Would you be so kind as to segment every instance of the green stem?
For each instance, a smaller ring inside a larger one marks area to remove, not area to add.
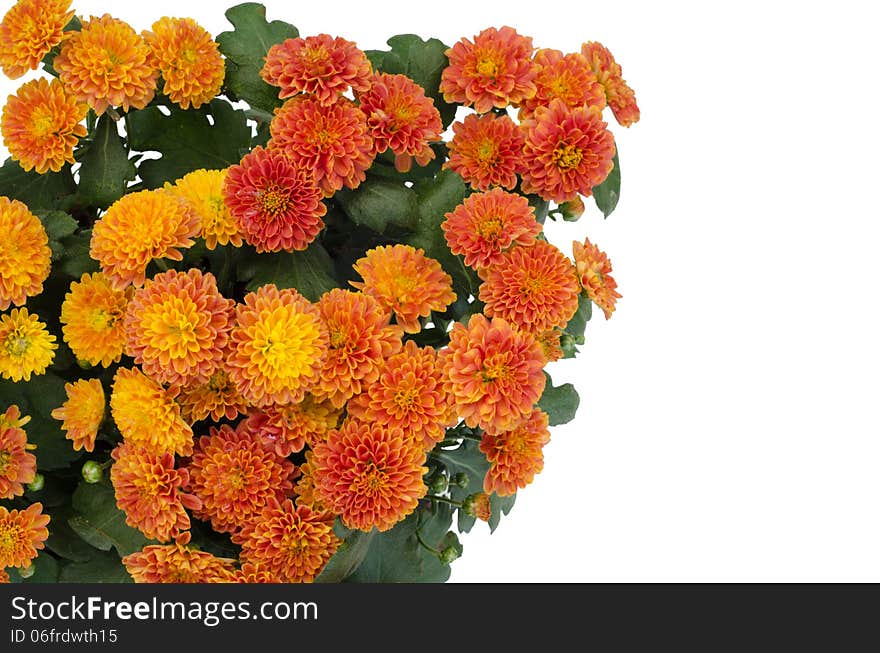
[[[439,550],[433,547],[426,542],[424,540],[421,535],[420,531],[416,530],[415,533],[418,540],[421,545],[429,551],[439,556],[441,553]]]
[[[446,503],[456,507],[461,508],[463,504],[461,502],[455,501],[446,497],[435,495],[429,495],[431,494],[425,496],[426,499],[430,499],[436,501]]]

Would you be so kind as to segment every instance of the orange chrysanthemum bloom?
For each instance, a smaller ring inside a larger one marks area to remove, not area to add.
[[[398,323],[406,333],[416,333],[421,330],[420,317],[428,317],[432,311],[442,311],[457,298],[452,289],[452,278],[444,272],[438,261],[424,255],[424,250],[407,245],[397,244],[389,246],[380,246],[367,251],[365,256],[354,263],[354,270],[362,277],[363,282],[350,282],[352,286],[376,298],[384,309],[394,313]]]
[[[272,572],[249,562],[244,562],[240,569],[236,571],[235,582],[242,584],[272,584],[281,582]]]
[[[136,369],[120,368],[115,375],[110,402],[112,416],[125,441],[141,445],[156,453],[173,452],[187,457],[192,452],[193,434],[191,429],[181,417],[180,406],[174,401],[174,393],[165,389],[153,380]]]
[[[197,214],[188,202],[170,192],[161,189],[135,192],[126,195],[112,205],[102,217],[94,223],[89,254],[100,263],[102,270],[114,288],[120,290],[131,284],[141,287],[145,282],[146,266],[154,259],[166,258],[177,261],[182,260],[182,255],[178,248],[190,248],[200,231],[200,222]]]
[[[342,407],[346,401],[377,380],[382,364],[387,357],[399,351],[401,347],[402,328],[389,324],[390,316],[373,296],[336,288],[326,293],[320,299],[317,305],[328,331],[329,339],[328,355],[318,381],[312,392],[315,396],[329,399],[336,407]]]
[[[279,290],[273,283],[245,295],[244,302],[236,307],[236,325],[231,334],[231,346],[227,360],[227,370],[240,393],[251,404],[260,408],[274,403],[285,404],[299,402],[317,381],[326,356],[328,341],[327,332],[316,307],[294,289]]]
[[[604,89],[607,102],[619,124],[626,128],[640,119],[640,111],[637,105],[634,91],[629,86],[623,78],[621,66],[616,62],[610,51],[598,42],[589,42],[582,45],[581,53],[589,62],[598,81]]]
[[[441,118],[432,98],[426,97],[424,89],[405,75],[378,73],[371,77],[369,90],[357,95],[361,111],[366,115],[376,152],[381,153],[389,149],[396,154],[396,168],[404,172],[409,171],[413,157],[420,166],[424,166],[436,156],[428,143],[440,141],[443,128]]]
[[[278,501],[273,499],[261,513],[249,522],[241,531],[233,535],[233,541],[242,547],[241,558],[272,574],[281,582],[293,583],[312,582],[335,552],[341,542],[333,531],[334,515],[326,513],[315,512],[306,505],[295,507],[290,500]]]
[[[240,414],[247,413],[247,404],[236,389],[235,385],[225,368],[221,367],[216,370],[205,383],[191,385],[181,388],[176,400],[181,407],[181,411],[184,418],[189,424],[210,418],[216,421],[223,419],[233,420]]]
[[[327,433],[338,426],[341,410],[328,401],[318,401],[308,393],[302,401],[286,405],[276,404],[267,405],[261,410],[253,413],[242,423],[242,427],[259,436],[265,447],[274,450],[280,456],[285,457],[302,450],[307,444],[311,446],[326,439]]]
[[[479,299],[485,303],[484,314],[488,317],[501,317],[518,328],[536,334],[553,327],[565,326],[577,310],[580,290],[572,263],[556,246],[539,239],[531,247],[515,247],[502,254],[496,263],[480,271],[480,275],[483,280],[479,290]]]
[[[197,108],[211,100],[220,93],[225,74],[225,65],[217,44],[207,31],[190,18],[174,18],[164,17],[152,24],[152,31],[144,31],[143,37],[150,51],[149,64],[160,71],[164,82],[163,92],[173,102],[179,105],[182,109]]]
[[[485,29],[471,41],[464,37],[445,53],[449,58],[449,65],[442,73],[440,89],[446,101],[474,107],[478,113],[486,113],[494,107],[503,108],[511,104],[519,104],[535,95],[536,91],[535,78],[538,71],[531,58],[533,50],[532,39],[518,34],[513,28],[504,26],[500,29],[492,28]]]
[[[0,414],[0,499],[8,499],[24,494],[24,485],[33,482],[36,472],[36,458],[29,450],[36,449],[35,445],[27,443],[27,435],[22,427],[30,421],[30,416],[21,417],[18,406],[14,405],[8,407],[4,414]]]
[[[294,493],[296,497],[296,506],[302,505],[310,507],[315,512],[328,512],[326,508],[317,497],[314,479],[314,451],[308,450],[304,453],[305,461],[299,468],[300,475],[294,487]]]
[[[211,427],[209,436],[200,437],[188,468],[191,480],[191,489],[201,501],[201,508],[194,513],[199,519],[210,520],[216,532],[235,532],[260,513],[272,499],[282,500],[293,490],[291,479],[295,469],[293,464],[265,447],[259,437],[242,428],[235,430],[224,424],[219,429]]]
[[[10,95],[3,109],[0,124],[4,144],[8,147],[11,158],[19,162],[24,171],[35,170],[40,174],[60,171],[65,163],[74,163],[73,151],[79,139],[87,134],[86,127],[81,123],[87,112],[87,107],[66,94],[62,85],[56,78],[49,82],[44,77],[26,83],[19,88],[15,95]]]
[[[8,509],[0,505],[0,568],[7,567],[25,567],[38,555],[38,551],[44,549],[44,543],[50,533],[46,527],[50,520],[49,516],[42,513],[42,503],[32,503],[26,510]]]
[[[124,442],[112,451],[111,456],[114,461],[110,471],[111,481],[114,487],[117,506],[126,514],[126,524],[138,529],[149,538],[161,541],[168,541],[190,528],[190,519],[184,508],[196,510],[202,506],[197,496],[183,492],[189,482],[189,474],[186,469],[174,469],[174,456],[171,452],[158,453],[139,445]]]
[[[0,66],[7,77],[17,79],[30,70],[36,70],[42,60],[53,48],[61,43],[63,36],[63,30],[75,13],[69,9],[72,0],[18,0],[7,12],[0,23]]]
[[[339,37],[333,38],[325,33],[310,37],[290,38],[271,47],[268,51],[265,64],[261,71],[262,78],[268,83],[281,89],[279,96],[282,100],[301,93],[311,94],[321,105],[331,105],[351,87],[356,91],[365,91],[369,86],[369,78],[372,68],[365,54],[354,43]]]
[[[542,369],[545,362],[541,347],[532,335],[518,331],[502,318],[488,319],[480,313],[471,317],[467,326],[457,322],[451,331],[449,346],[440,352],[439,358],[446,389],[461,416],[468,426],[498,431],[513,428],[529,415],[544,390],[546,380]]]
[[[201,226],[200,236],[204,239],[207,249],[214,250],[217,246],[230,244],[235,247],[240,247],[243,242],[243,233],[235,219],[229,211],[224,200],[223,189],[228,170],[210,170],[200,169],[187,174],[172,185],[166,182],[165,189],[189,202],[200,220]]]
[[[529,246],[535,243],[535,238],[541,231],[541,226],[536,220],[533,209],[525,197],[496,188],[488,192],[470,195],[450,213],[446,213],[444,222],[440,225],[452,254],[463,255],[465,264],[473,268],[480,269],[500,261],[503,252],[513,245]]]
[[[616,307],[616,302],[621,296],[617,291],[617,283],[611,275],[612,269],[611,261],[604,252],[586,238],[583,244],[573,241],[573,252],[577,276],[588,297],[603,311],[606,319],[610,318]]]
[[[114,289],[107,277],[101,273],[84,273],[79,282],[73,281],[62,304],[60,319],[62,326],[64,340],[78,359],[92,365],[101,365],[107,367],[121,359],[125,342],[124,316],[133,289],[121,290]]]
[[[102,383],[97,379],[80,379],[73,383],[65,383],[65,390],[67,399],[62,406],[53,410],[51,414],[53,418],[62,422],[61,428],[66,432],[66,438],[72,441],[72,446],[75,451],[84,449],[88,452],[93,452],[97,434],[105,415],[106,407],[106,398]]]
[[[592,188],[605,180],[612,169],[615,150],[614,138],[596,109],[584,107],[571,109],[561,100],[555,99],[546,107],[538,107],[533,118],[522,123],[527,132],[523,153],[526,165],[523,175],[522,192],[539,194],[543,199],[562,203],[575,199],[578,194],[588,196],[592,194]]]
[[[562,331],[557,328],[553,328],[534,334],[541,348],[547,363],[556,361],[563,357],[563,352],[561,346],[561,339]]]
[[[497,433],[487,431],[483,436],[479,449],[486,454],[490,467],[484,479],[484,492],[489,493],[494,492],[500,496],[509,496],[515,494],[518,488],[525,488],[543,468],[543,447],[550,439],[547,414],[536,408],[521,425],[511,430]]]
[[[28,313],[26,308],[13,309],[9,314],[0,315],[0,378],[10,379],[14,382],[29,381],[32,375],[42,375],[53,361],[57,347],[56,337],[47,331],[46,324],[40,321],[37,315]]]
[[[210,272],[204,273],[193,267],[185,273],[171,270],[157,275],[134,294],[129,303],[125,319],[126,351],[142,368],[144,372],[161,383],[176,385],[206,382],[221,362],[232,325],[232,318],[235,302],[224,298],[217,288],[215,277]]]
[[[315,446],[312,462],[315,487],[318,499],[334,513],[340,515],[346,527],[369,532],[374,526],[380,531],[386,531],[410,514],[427,491],[422,476],[428,471],[425,466],[426,454],[421,442],[405,436],[401,430],[349,419],[339,430],[331,431],[326,441]]]
[[[136,583],[230,583],[236,581],[235,560],[218,558],[209,553],[190,548],[178,541],[167,545],[149,545],[140,551],[124,557],[122,561],[128,572]]]
[[[243,158],[240,163],[229,168],[223,187],[224,202],[248,242],[254,245],[258,252],[267,252],[304,250],[324,227],[322,217],[326,212],[322,191],[318,187],[310,170],[289,160],[282,152],[258,147]]]
[[[458,173],[464,181],[476,189],[485,191],[494,186],[512,189],[517,185],[517,176],[524,168],[522,150],[525,140],[523,132],[509,116],[498,116],[490,114],[478,116],[470,113],[462,122],[452,123],[453,137],[449,144],[449,159],[443,166]]]
[[[368,385],[363,393],[348,403],[349,415],[365,423],[376,424],[391,429],[399,428],[406,437],[411,437],[426,449],[430,449],[445,436],[446,427],[454,425],[456,418],[445,392],[435,350],[431,347],[419,348],[414,341],[408,341],[402,352],[388,359],[377,381]]]
[[[522,103],[519,114],[519,119],[526,119],[532,115],[538,106],[547,106],[553,100],[558,98],[571,108],[584,106],[595,107],[600,111],[606,106],[605,89],[598,81],[587,59],[580,53],[563,54],[560,50],[542,49],[535,53],[534,60],[539,69],[536,79],[537,92],[534,97]]]
[[[24,305],[28,297],[40,294],[43,289],[43,283],[49,275],[51,264],[51,251],[48,245],[48,236],[40,219],[32,213],[24,203],[0,195],[0,231],[4,236],[0,241],[0,310],[6,310],[12,304],[19,306]]]
[[[465,513],[484,521],[488,522],[491,518],[492,510],[490,497],[484,492],[480,492],[468,496],[465,500],[463,508]]]
[[[8,574],[5,569],[0,569],[0,584],[7,584],[11,582]]]
[[[281,150],[297,165],[313,172],[315,179],[325,196],[330,196],[342,187],[355,188],[365,179],[365,172],[372,164],[374,153],[373,143],[364,113],[351,101],[343,97],[326,107],[316,99],[310,96],[290,100],[277,110],[270,126],[271,138],[269,148]]]
[[[82,30],[68,33],[53,64],[65,89],[79,101],[86,103],[100,115],[110,106],[119,106],[125,111],[144,108],[154,97],[159,72],[150,61],[150,51],[143,39],[125,22],[105,14],[99,18],[94,17],[83,24]]]

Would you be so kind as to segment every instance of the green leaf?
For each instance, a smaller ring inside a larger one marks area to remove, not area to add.
[[[573,385],[569,383],[554,387],[551,378],[545,373],[547,381],[544,391],[537,405],[541,409],[548,414],[550,426],[554,426],[567,423],[574,419],[579,403],[579,396]]]
[[[581,293],[578,298],[578,309],[563,330],[576,339],[581,345],[587,322],[591,319],[592,311],[592,303],[585,293]]]
[[[59,574],[59,565],[56,559],[46,551],[42,551],[31,563],[33,566],[33,574],[27,578],[22,578],[17,568],[8,569],[11,583],[53,583],[57,582]]]
[[[97,261],[90,256],[91,230],[86,230],[63,239],[61,248],[63,253],[59,267],[64,273],[78,280],[85,273],[91,273],[99,271],[100,267]]]
[[[118,132],[116,122],[106,112],[98,120],[92,141],[80,159],[81,165],[80,171],[79,194],[82,201],[91,206],[106,208],[124,195],[128,183],[137,177],[137,169],[129,158],[128,150]]]
[[[291,253],[282,252],[250,256],[239,268],[239,279],[249,281],[247,291],[254,291],[265,284],[274,283],[279,289],[294,288],[311,301],[316,301],[326,292],[338,286],[333,271],[333,263],[329,255],[322,245],[317,241],[310,244],[306,250]]]
[[[62,211],[54,210],[39,210],[34,213],[40,218],[47,233],[50,248],[52,252],[52,261],[57,261],[63,256],[64,252],[63,239],[73,234],[78,227],[77,221],[68,214]]]
[[[489,463],[484,454],[480,451],[478,443],[469,439],[465,439],[458,448],[450,449],[435,448],[431,454],[432,458],[442,463],[451,477],[459,473],[464,473],[468,480],[467,484],[464,488],[451,484],[449,489],[451,498],[456,501],[463,502],[467,496],[482,491],[485,475],[489,468]],[[459,510],[457,523],[459,531],[464,533],[469,532],[475,523],[475,518],[466,514],[463,510]]]
[[[68,520],[76,514],[68,502],[68,504],[49,511],[51,518],[49,529],[50,533],[46,543],[47,548],[60,557],[76,562],[84,562],[90,560],[95,555],[95,548],[91,546],[76,533],[70,526]],[[70,502],[70,494],[66,500]]]
[[[387,226],[391,224],[406,229],[413,229],[418,219],[419,201],[415,191],[399,182],[395,183],[387,180],[369,178],[355,190],[344,189],[334,194],[334,200],[340,204],[347,215],[356,224],[365,226],[379,233],[385,233]]]
[[[216,99],[198,109],[184,110],[172,106],[167,117],[161,110],[165,107],[152,106],[128,115],[129,142],[132,148],[139,151],[155,151],[161,154],[161,158],[143,160],[137,168],[146,188],[159,188],[166,182],[173,182],[189,172],[198,169],[223,169],[240,161],[242,154],[250,148],[251,132],[244,112],[233,108],[226,100]]]
[[[132,579],[122,564],[119,556],[113,552],[102,552],[96,551],[92,559],[87,562],[69,564],[63,567],[59,576],[59,582],[66,583],[133,583]]]
[[[93,547],[106,551],[114,547],[121,557],[142,549],[149,541],[140,531],[125,524],[125,515],[116,505],[115,492],[107,480],[95,484],[81,483],[73,494],[72,506],[79,513],[69,519],[69,526],[82,538]]]
[[[490,528],[490,532],[494,532],[497,528],[500,522],[502,515],[507,515],[513,508],[516,498],[516,494],[509,496],[501,497],[494,493],[490,495],[491,515],[488,523]]]
[[[26,172],[21,168],[19,164],[10,158],[0,168],[0,195],[19,200],[28,206],[30,210],[62,208],[63,200],[76,192],[76,183],[71,173],[69,165],[65,165],[59,173],[50,172],[40,175],[34,171]]]
[[[366,556],[373,538],[377,534],[375,530],[366,533],[355,529],[347,535],[335,554],[330,559],[315,581],[319,583],[333,583],[340,582],[350,577],[361,564]]]
[[[592,193],[597,206],[606,218],[614,211],[618,202],[620,193],[621,177],[618,155],[616,150],[613,159],[613,168],[608,176],[603,182],[592,189]]]
[[[221,32],[216,39],[220,50],[226,57],[226,74],[224,86],[228,94],[238,99],[245,100],[250,106],[271,113],[281,102],[278,97],[279,90],[263,81],[259,74],[264,64],[266,55],[271,46],[299,35],[297,28],[290,24],[282,21],[267,22],[265,6],[257,3],[244,3],[226,10],[225,16],[234,27],[234,31]]]

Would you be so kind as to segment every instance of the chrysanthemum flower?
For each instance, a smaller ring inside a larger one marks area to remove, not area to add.
[[[18,0],[7,12],[0,23],[0,66],[7,77],[17,79],[30,70],[36,70],[42,60],[53,48],[61,43],[63,36],[63,29],[75,13],[69,9],[72,0]]]
[[[544,199],[562,203],[573,199],[579,194],[586,196],[591,195],[593,187],[604,181],[612,169],[615,146],[613,137],[597,109],[584,107],[570,108],[561,100],[555,99],[546,107],[537,107],[533,118],[523,124],[527,134],[523,152],[526,167],[522,175],[524,192],[538,194]]]
[[[276,575],[269,570],[249,562],[244,562],[240,569],[236,571],[235,578],[235,582],[243,584],[272,584],[281,582]]]
[[[517,330],[501,318],[488,319],[480,313],[471,317],[467,326],[457,322],[451,331],[449,346],[441,351],[439,355],[445,386],[460,415],[471,428],[479,427],[496,431],[513,428],[529,415],[544,390],[546,380],[543,372],[544,356],[540,346],[532,335]]]
[[[167,541],[190,528],[190,519],[184,508],[196,510],[202,506],[198,497],[183,491],[189,483],[189,475],[186,469],[174,469],[174,455],[168,452],[158,453],[139,445],[124,443],[115,448],[110,455],[114,461],[110,471],[111,481],[114,487],[117,506],[126,514],[126,524],[138,529],[149,538],[161,541]]]
[[[620,125],[627,127],[639,120],[640,116],[640,111],[637,105],[634,92],[622,77],[622,68],[615,60],[610,51],[598,42],[589,42],[582,45],[582,54],[588,60],[599,83],[603,86],[607,101],[616,119]]]
[[[209,553],[190,548],[180,541],[165,545],[149,545],[140,551],[125,556],[122,561],[128,572],[136,583],[227,583],[236,582],[234,560],[215,557]]]
[[[166,183],[165,189],[188,201],[196,212],[201,224],[201,235],[208,250],[214,250],[217,246],[230,244],[235,247],[240,247],[243,242],[243,233],[226,205],[223,194],[223,187],[228,170],[210,170],[200,169],[189,173],[171,185]]]
[[[128,306],[125,319],[126,351],[142,368],[145,373],[162,383],[177,385],[206,382],[220,363],[228,340],[235,302],[224,298],[217,288],[215,277],[209,272],[203,273],[196,267],[184,272],[171,270],[157,275],[134,294]]]
[[[470,113],[462,122],[455,122],[452,126],[454,135],[449,144],[449,159],[443,166],[458,173],[464,181],[476,189],[485,191],[494,186],[512,189],[517,185],[517,174],[523,170],[524,166],[522,151],[525,139],[521,129],[509,116],[498,116],[490,114],[478,116]]]
[[[437,261],[425,256],[424,251],[408,245],[397,244],[389,246],[380,246],[367,251],[365,256],[354,263],[354,270],[362,277],[363,282],[350,282],[352,286],[376,298],[384,309],[394,313],[398,324],[408,333],[416,333],[422,329],[419,318],[429,316],[432,310],[442,311],[457,298],[452,289],[452,281]]]
[[[8,574],[5,569],[0,569],[0,584],[6,584],[10,583],[10,578]]]
[[[298,166],[311,171],[325,196],[330,196],[342,187],[355,188],[365,179],[365,172],[372,164],[374,153],[372,140],[364,113],[352,102],[344,97],[326,107],[313,97],[291,99],[277,110],[270,126],[271,138],[269,148],[281,150]]]
[[[145,281],[145,270],[151,260],[165,258],[177,261],[182,260],[182,255],[178,248],[188,248],[194,244],[194,239],[200,232],[199,217],[188,201],[162,189],[129,193],[112,205],[102,217],[94,223],[89,254],[100,263],[102,270],[114,288],[120,290],[131,284],[141,286]]]
[[[197,108],[213,99],[220,91],[225,77],[225,65],[218,46],[207,31],[190,18],[174,18],[164,17],[152,24],[152,31],[144,31],[143,37],[150,51],[150,64],[159,70],[164,80],[163,93],[183,109]]]
[[[114,289],[107,277],[100,273],[84,273],[79,282],[73,281],[62,304],[60,319],[62,326],[64,340],[78,359],[92,365],[102,365],[106,367],[120,360],[123,352],[125,341],[124,317],[133,289],[121,290]]]
[[[283,99],[302,93],[311,94],[320,104],[327,105],[334,104],[340,95],[352,88],[357,92],[368,89],[371,66],[365,54],[354,43],[339,37],[334,38],[326,34],[301,38],[291,38],[270,47],[260,76],[269,84],[280,88],[279,98]]]
[[[583,244],[573,241],[573,252],[577,276],[588,297],[603,311],[607,320],[615,309],[616,302],[621,296],[617,291],[617,283],[611,275],[612,269],[610,260],[604,252],[586,238]]]
[[[479,290],[479,299],[485,303],[484,314],[488,317],[501,317],[518,328],[533,333],[538,333],[547,329],[566,325],[577,310],[580,290],[572,263],[556,246],[539,239],[531,247],[514,247],[502,254],[496,263],[480,271],[483,281]]]
[[[480,492],[468,496],[465,500],[463,508],[466,513],[483,521],[490,521],[492,512],[490,497],[484,492]]]
[[[58,347],[55,336],[49,333],[45,325],[36,314],[29,314],[26,308],[13,309],[9,314],[0,315],[0,378],[11,379],[14,383],[22,380],[29,381],[32,375],[42,375],[54,359],[54,351]]]
[[[81,31],[70,32],[63,41],[61,49],[53,64],[65,89],[79,101],[86,103],[100,115],[110,106],[118,106],[125,110],[144,108],[154,97],[158,75],[158,71],[150,61],[150,51],[143,39],[125,22],[106,14],[99,18],[94,17],[83,24]]]
[[[51,264],[51,251],[48,245],[48,236],[40,219],[30,212],[27,206],[19,201],[0,196],[0,233],[4,234],[0,241],[0,310],[6,310],[12,304],[19,306],[24,305],[28,297],[40,294],[43,289],[43,283],[49,275]]]
[[[465,264],[473,268],[480,269],[499,261],[503,252],[513,245],[531,246],[542,228],[535,218],[534,211],[525,197],[496,188],[488,192],[471,194],[451,212],[445,214],[446,219],[440,225],[452,254],[463,255]]]
[[[17,160],[25,171],[35,170],[40,174],[50,171],[59,172],[65,163],[74,163],[73,151],[79,139],[87,134],[86,127],[81,123],[87,112],[87,107],[66,94],[62,85],[56,78],[49,82],[44,77],[26,83],[17,90],[15,95],[10,95],[2,111],[0,126],[4,143],[9,150],[12,159]]]
[[[485,29],[471,41],[464,37],[445,53],[449,58],[449,66],[443,70],[440,88],[446,102],[459,103],[474,107],[478,113],[488,112],[494,107],[503,108],[511,104],[518,104],[536,94],[535,78],[537,71],[531,58],[533,49],[532,38],[519,35],[513,28],[504,26],[500,29],[492,28]]]
[[[443,128],[441,118],[432,98],[426,97],[424,89],[405,75],[378,73],[372,76],[368,90],[357,95],[361,111],[366,115],[376,152],[380,153],[389,149],[397,155],[395,167],[404,172],[409,171],[413,157],[419,165],[424,166],[436,156],[428,143],[441,140]]]
[[[93,452],[96,437],[100,426],[105,416],[106,404],[106,399],[102,384],[98,379],[80,379],[73,383],[65,383],[65,390],[67,399],[60,407],[53,410],[51,415],[54,419],[62,421],[61,427],[66,433],[67,439],[71,440],[73,449],[77,451],[84,449],[88,452]]]
[[[293,289],[280,290],[272,283],[245,295],[244,302],[236,307],[236,325],[231,334],[231,346],[227,360],[227,369],[241,395],[252,405],[260,407],[275,403],[285,404],[298,402],[315,383],[323,366],[328,344],[327,332],[317,308]]]
[[[326,293],[320,299],[317,306],[327,328],[329,337],[328,355],[318,381],[311,392],[318,397],[326,397],[337,407],[343,406],[347,400],[375,382],[385,358],[401,350],[402,329],[398,326],[389,324],[390,316],[373,296],[336,288]]]
[[[224,418],[231,420],[247,411],[247,404],[237,390],[234,383],[224,367],[216,369],[205,383],[195,384],[183,387],[176,398],[177,402],[181,407],[182,416],[189,424],[209,418],[218,421]]]
[[[240,544],[242,548],[241,559],[268,571],[281,581],[289,583],[312,582],[338,548],[340,541],[333,531],[334,515],[316,512],[307,506],[295,507],[290,500],[270,502],[265,509],[239,532],[233,535],[233,542]]]
[[[318,401],[308,393],[303,400],[297,403],[285,404],[269,404],[261,410],[253,412],[240,426],[258,436],[266,447],[273,450],[280,456],[285,457],[302,450],[307,444],[311,446],[326,439],[327,433],[338,425],[341,410],[335,407],[328,401]]]
[[[444,437],[446,428],[454,424],[456,419],[444,388],[435,350],[431,347],[419,348],[414,341],[408,341],[402,352],[389,357],[378,380],[365,387],[364,393],[348,403],[349,414],[363,423],[376,424],[391,429],[399,428],[405,436],[410,437],[427,449],[431,448]]]
[[[30,417],[20,417],[19,407],[13,404],[0,417],[0,499],[8,499],[24,494],[24,485],[33,481],[36,471],[36,457],[28,451],[34,449],[35,445],[27,443],[27,435],[22,426],[29,421]]]
[[[294,493],[296,497],[296,506],[302,505],[307,506],[315,512],[328,512],[326,508],[317,496],[315,488],[314,475],[314,452],[308,449],[305,453],[305,462],[299,466],[299,471],[300,475],[294,487]]]
[[[120,368],[115,375],[110,402],[112,416],[125,441],[142,445],[146,448],[157,453],[172,452],[186,456],[191,454],[193,441],[193,434],[191,429],[181,417],[180,406],[174,401],[174,393],[165,389],[153,380],[136,369]]]
[[[50,533],[46,527],[50,520],[49,516],[42,513],[42,503],[33,503],[24,510],[8,509],[0,505],[0,568],[7,567],[25,567],[38,555],[38,551],[44,549],[44,543]]]
[[[201,508],[194,513],[199,519],[210,520],[216,532],[234,532],[260,513],[272,499],[282,500],[293,490],[291,479],[295,469],[293,464],[265,447],[259,437],[242,428],[234,430],[226,424],[218,428],[210,428],[210,435],[199,438],[188,469],[191,480],[190,488],[201,501]]]
[[[552,49],[542,49],[535,52],[534,61],[538,68],[536,80],[537,92],[534,97],[523,102],[520,108],[519,116],[520,120],[529,118],[538,106],[548,106],[553,99],[560,99],[571,108],[584,106],[595,107],[600,111],[605,107],[606,101],[604,88],[598,81],[587,59],[581,53],[572,53],[564,55],[561,51]]]
[[[326,441],[315,446],[313,460],[313,473],[317,496],[326,507],[340,516],[347,527],[369,532],[374,526],[380,531],[388,530],[412,512],[426,492],[423,476],[428,470],[424,465],[426,454],[421,442],[405,436],[401,430],[350,420],[343,427],[330,433]]]
[[[562,331],[557,328],[553,328],[534,334],[541,348],[547,363],[556,361],[563,357],[563,353],[561,346],[561,339]]]
[[[316,184],[312,172],[302,165],[296,164],[279,151],[257,147],[243,158],[240,163],[229,168],[223,187],[225,204],[248,242],[254,245],[258,252],[266,252],[304,250],[324,227],[322,217],[326,212],[322,192]]]
[[[536,408],[521,425],[511,430],[497,433],[491,432],[484,433],[479,449],[486,454],[490,467],[484,479],[484,492],[489,493],[494,492],[500,496],[509,496],[515,494],[518,488],[525,488],[543,468],[543,447],[550,439],[547,414]]]

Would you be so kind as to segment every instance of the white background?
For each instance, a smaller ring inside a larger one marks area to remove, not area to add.
[[[364,48],[380,48],[388,36],[409,32],[451,43],[491,25],[509,25],[534,38],[536,46],[574,51],[586,40],[600,40],[614,52],[637,96],[643,120],[626,131],[612,123],[620,148],[623,188],[618,210],[605,222],[594,208],[580,222],[549,229],[551,239],[564,248],[585,233],[610,254],[623,298],[613,319],[593,318],[581,357],[550,367],[556,381],[573,380],[583,399],[576,422],[553,430],[544,471],[519,497],[515,509],[492,537],[483,523],[464,539],[465,556],[453,565],[453,581],[880,581],[878,374],[880,367],[878,292],[878,90],[876,24],[864,12],[869,3],[757,2],[473,2],[266,2],[270,16],[296,24],[303,36],[324,32],[352,39]],[[190,15],[214,34],[225,29],[224,2],[78,0],[74,6],[80,14],[112,12],[141,30],[161,15]],[[21,83],[1,81],[0,98]]]

